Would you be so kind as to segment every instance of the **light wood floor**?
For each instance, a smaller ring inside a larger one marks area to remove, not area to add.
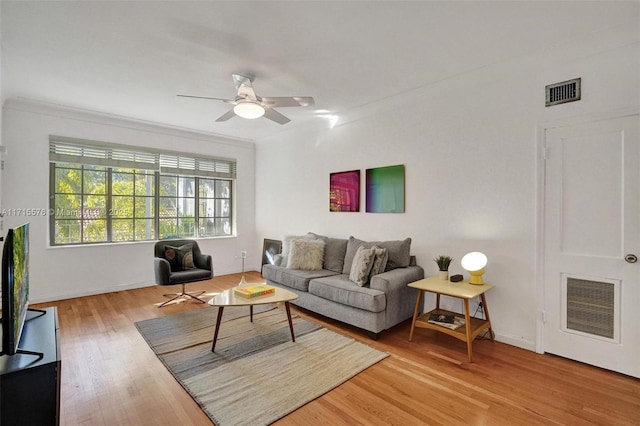
[[[413,342],[408,342],[410,320],[382,333],[378,341],[371,341],[364,332],[294,307],[294,312],[325,327],[352,337],[391,354],[388,358],[368,369],[342,385],[280,420],[277,425],[328,425],[351,424],[380,425],[590,425],[640,425],[640,380],[549,355],[542,355],[497,342],[482,340],[474,342],[474,362],[468,364],[465,344],[444,334],[422,329],[416,330]],[[206,305],[188,302],[156,308],[167,288],[156,286],[38,305],[58,307],[62,358],[61,425],[211,425],[209,419],[159,361],[137,331],[133,322],[195,309],[212,309]],[[240,275],[228,275],[188,286],[192,290],[217,291],[232,287],[239,282]],[[249,282],[262,282],[259,272],[245,274]]]

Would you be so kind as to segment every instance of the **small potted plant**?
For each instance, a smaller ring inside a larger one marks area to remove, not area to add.
[[[438,266],[439,271],[438,275],[440,279],[444,280],[448,280],[448,270],[449,266],[453,259],[449,256],[441,255],[439,256],[434,258],[434,260]]]

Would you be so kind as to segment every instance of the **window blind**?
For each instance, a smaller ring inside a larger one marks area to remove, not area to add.
[[[163,173],[203,177],[236,179],[236,160],[225,158],[201,155],[195,156],[169,151],[77,139],[51,135],[49,139],[49,162],[61,162],[108,167],[141,169],[158,171]]]

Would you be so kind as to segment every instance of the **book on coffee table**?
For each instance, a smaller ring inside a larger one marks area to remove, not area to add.
[[[234,294],[241,297],[248,298],[253,298],[276,293],[275,292],[275,288],[271,286],[265,284],[263,285],[254,285],[239,287],[234,288]]]

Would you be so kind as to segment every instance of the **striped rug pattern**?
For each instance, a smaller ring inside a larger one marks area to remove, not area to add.
[[[292,342],[285,312],[272,306],[255,306],[253,324],[249,319],[249,309],[245,307],[225,307],[215,353],[210,352],[217,312],[217,309],[207,307],[174,315],[136,322],[138,330],[161,361],[217,426],[268,425],[341,384],[365,369],[386,358],[387,354],[350,338],[345,337],[292,314],[296,341]]]

